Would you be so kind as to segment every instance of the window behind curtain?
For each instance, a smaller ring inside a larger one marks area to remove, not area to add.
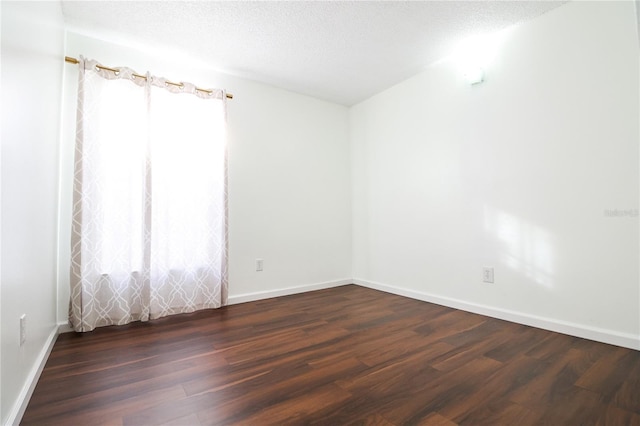
[[[120,324],[200,309],[219,307],[226,303],[227,283],[226,101],[223,90],[206,94],[187,82],[181,88],[166,83],[165,79],[147,75],[147,80],[133,76],[133,70],[121,67],[118,73],[94,67],[97,63],[82,59],[78,101],[78,123],[75,166],[71,280],[72,294],[70,320],[76,331],[87,331],[102,325]]]

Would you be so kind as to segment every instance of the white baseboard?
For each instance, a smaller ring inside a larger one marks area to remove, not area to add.
[[[10,412],[7,418],[6,425],[18,425],[21,421],[28,404],[41,374],[44,368],[58,335],[58,326],[51,331],[51,332],[36,359],[34,365],[28,375],[15,403]]]
[[[351,284],[355,284],[393,294],[492,317],[539,328],[636,350],[640,350],[640,336],[603,329],[511,311],[417,291],[361,279],[344,279],[333,281],[252,293],[229,296],[228,303],[229,305],[335,287]],[[60,323],[52,330],[36,360],[14,405],[7,419],[6,425],[15,425],[19,424],[58,335],[62,333],[71,332],[71,327],[66,323]]]
[[[349,279],[338,280],[300,286],[290,287],[272,290],[234,295],[230,295],[228,298],[228,305],[232,305],[242,303],[259,300],[295,294],[311,291],[325,289],[345,285],[352,284],[353,280],[349,278]],[[68,323],[58,323],[58,334],[72,332],[73,330]]]
[[[640,337],[629,333],[624,333],[548,318],[477,304],[408,289],[360,279],[353,279],[353,283],[366,287],[402,296],[479,314],[551,331],[637,350],[640,350]]]
[[[237,295],[230,295],[228,298],[228,305],[243,303],[253,301],[289,295],[324,289],[346,285],[354,283],[352,279],[344,279],[340,280],[326,282],[285,288],[258,292],[248,293]]]

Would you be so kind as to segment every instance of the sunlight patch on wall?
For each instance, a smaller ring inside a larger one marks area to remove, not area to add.
[[[504,211],[485,205],[484,207],[485,231],[495,239],[499,255],[499,259],[503,264],[530,280],[547,288],[553,288],[554,252],[554,244],[552,235],[545,229]]]

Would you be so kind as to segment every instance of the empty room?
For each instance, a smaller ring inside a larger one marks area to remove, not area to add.
[[[0,280],[0,425],[350,425],[640,425],[640,3],[633,1],[1,1]]]

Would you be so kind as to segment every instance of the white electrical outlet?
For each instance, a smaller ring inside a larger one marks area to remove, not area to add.
[[[20,346],[23,346],[26,341],[26,314],[23,314],[20,318]]]
[[[263,259],[256,259],[256,271],[263,271]]]
[[[494,269],[490,267],[484,267],[483,270],[483,282],[488,283],[494,283]]]

